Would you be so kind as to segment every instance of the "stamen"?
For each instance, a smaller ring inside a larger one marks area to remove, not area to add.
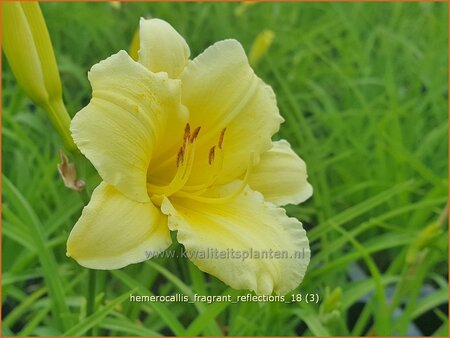
[[[183,164],[184,159],[185,145],[184,143],[183,145],[180,149],[177,155],[177,160],[176,164],[177,168],[182,164]]]
[[[210,149],[209,154],[208,161],[210,165],[211,165],[214,160],[215,150],[215,146],[214,146]]]
[[[219,204],[226,203],[232,200],[242,193],[243,190],[247,187],[248,181],[249,176],[254,163],[254,155],[252,152],[249,162],[245,175],[241,183],[237,189],[227,196],[221,197],[211,197],[199,196],[196,194],[179,191],[175,194],[178,196],[194,200],[205,203],[212,204]]]
[[[202,126],[200,126],[196,128],[190,137],[189,142],[190,140],[191,145],[194,142],[198,135],[200,131],[201,127]]]
[[[208,188],[216,182],[219,177],[221,170],[222,170],[224,157],[222,146],[223,145],[224,135],[226,131],[226,128],[223,128],[219,137],[218,145],[211,147],[209,153],[208,157],[208,161],[209,165],[214,165],[212,169],[208,180],[204,183],[196,185],[186,186],[183,188],[184,190],[194,194],[199,195],[203,194]]]
[[[210,158],[212,150],[214,153],[212,160],[210,163],[213,167],[212,167],[209,179],[204,183],[196,185],[187,186],[183,187],[183,190],[188,191],[197,195],[200,195],[206,191],[209,187],[215,183],[219,176],[221,172],[223,165],[223,150],[216,151],[217,149],[215,146],[210,149],[210,153],[209,157],[210,161],[212,159]],[[214,151],[212,149],[214,147]]]
[[[223,142],[225,133],[226,132],[226,128],[223,128],[219,137],[218,145],[219,149],[222,149]]]
[[[147,188],[149,195],[154,195],[169,196],[179,192],[182,189],[191,194],[199,196],[205,192],[208,188],[216,182],[222,169],[223,163],[223,153],[222,148],[224,136],[226,128],[223,129],[220,134],[218,144],[212,147],[209,152],[208,161],[210,165],[213,165],[210,177],[205,183],[193,186],[185,186],[189,178],[194,163],[195,141],[198,136],[201,129],[201,126],[196,127],[191,134],[191,128],[189,123],[187,123],[184,130],[183,142],[176,156],[176,163],[177,171],[169,184],[163,186],[147,183]]]
[[[175,160],[176,160],[177,166],[178,167],[179,166],[179,162],[178,157],[182,155],[177,154],[176,159],[174,159],[174,155],[165,157],[163,160],[157,163],[151,168],[155,171],[160,170],[160,168],[169,165],[169,163]],[[186,144],[190,137],[190,125],[188,122],[185,126],[184,130],[184,134],[182,140],[182,146],[184,153],[186,149]]]
[[[185,127],[184,137],[183,138],[183,139],[185,143],[187,139],[188,140],[190,136],[190,125],[188,122]]]
[[[177,157],[178,157],[177,164],[177,171],[174,177],[170,183],[164,186],[160,186],[147,183],[147,190],[149,194],[154,195],[163,195],[167,197],[172,195],[181,189],[185,185],[188,180],[193,167],[194,160],[195,154],[195,143],[192,144],[188,143],[185,148],[181,147]]]

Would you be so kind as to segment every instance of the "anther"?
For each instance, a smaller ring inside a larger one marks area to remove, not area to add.
[[[177,169],[182,163],[183,165],[184,157],[184,147],[181,147],[177,155]]]
[[[215,146],[214,146],[210,149],[209,154],[208,161],[210,165],[213,163],[215,154]]]
[[[219,137],[219,140],[218,145],[219,149],[222,149],[223,142],[225,133],[226,132],[226,128],[223,128]]]
[[[200,125],[199,127],[198,127],[193,131],[192,135],[191,135],[189,140],[191,144],[194,142],[198,135],[200,131],[201,127]]]
[[[183,139],[184,137],[184,141],[185,140],[189,139],[190,135],[190,125],[188,122],[185,127],[184,135]]]

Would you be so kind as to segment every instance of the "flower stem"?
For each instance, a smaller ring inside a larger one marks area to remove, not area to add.
[[[47,112],[52,123],[62,140],[66,148],[70,151],[74,153],[78,151],[73,141],[69,128],[71,119],[63,102],[62,99],[56,99],[45,105],[42,106]]]

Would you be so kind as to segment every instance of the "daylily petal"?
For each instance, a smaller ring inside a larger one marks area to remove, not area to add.
[[[260,162],[251,170],[248,182],[251,188],[260,192],[264,195],[265,199],[277,205],[294,204],[302,203],[312,195],[313,189],[307,180],[306,164],[291,148],[289,143],[284,140],[273,142],[273,147],[269,150],[261,155]]]
[[[170,78],[177,78],[187,64],[190,55],[190,51],[188,46],[184,39],[171,25],[164,21],[159,19],[153,19],[147,20],[141,17],[140,24],[140,37],[139,62],[153,72],[167,72]]]
[[[128,197],[137,201],[145,202],[149,200],[146,188],[147,172],[151,157],[163,153],[173,148],[175,153],[183,133],[183,125],[187,118],[187,113],[180,103],[180,80],[170,80],[165,73],[154,74],[130,58],[126,52],[121,51],[94,66],[89,73],[89,79],[93,88],[92,99],[88,105],[76,114],[71,124],[71,131],[75,142],[81,151],[94,165],[103,179]]]
[[[213,45],[192,61],[188,65],[180,76],[183,85],[182,102],[188,109],[190,113],[190,122],[192,126],[201,126],[201,131],[197,140],[198,145],[195,166],[196,170],[189,183],[201,183],[209,172],[208,155],[211,147],[218,144],[219,136],[222,130],[226,128],[223,144],[224,158],[222,174],[218,182],[224,183],[236,178],[245,171],[249,163],[250,154],[254,153],[257,161],[258,154],[271,148],[271,136],[278,131],[280,123],[284,120],[279,114],[274,93],[271,88],[255,75],[249,64],[245,53],[240,43],[235,40],[224,40]]]
[[[310,252],[308,240],[300,222],[296,219],[287,217],[284,210],[264,201],[263,196],[247,187],[239,196],[230,202],[213,204],[187,199],[172,198],[163,200],[161,211],[169,216],[168,222],[170,230],[177,231],[177,240],[184,245],[189,258],[202,270],[217,277],[235,289],[248,289],[253,290],[258,294],[269,294],[273,292],[283,295],[297,287],[303,278],[310,258]],[[228,195],[242,182],[238,181],[221,187],[216,187],[209,193],[209,197],[216,197]],[[211,255],[216,250],[229,253],[228,257],[223,257]],[[235,254],[240,253],[241,257],[230,256],[232,249]],[[251,258],[243,259],[243,255],[251,255]],[[272,258],[268,255],[272,251]],[[255,257],[258,253],[260,258]]]
[[[167,227],[167,217],[160,212],[151,202],[143,203],[133,201],[127,198],[110,185],[103,182],[96,188],[88,205],[84,208],[81,216],[70,234],[67,244],[67,255],[73,258],[81,265],[89,268],[100,269],[117,269],[133,263],[142,262],[158,252],[165,250],[171,243],[170,233]]]

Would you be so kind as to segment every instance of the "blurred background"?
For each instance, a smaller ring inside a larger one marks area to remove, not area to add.
[[[303,205],[287,207],[288,213],[304,222],[311,243],[312,257],[304,282],[291,294],[318,294],[319,304],[303,301],[290,303],[131,303],[128,294],[151,295],[199,294],[214,295],[248,293],[230,289],[218,279],[202,273],[186,259],[160,258],[114,271],[102,271],[97,278],[96,313],[86,316],[87,270],[65,256],[66,240],[84,205],[78,194],[65,188],[57,173],[58,153],[61,143],[45,112],[31,103],[18,86],[2,54],[2,335],[214,335],[384,335],[448,335],[448,231],[446,211],[448,188],[448,3],[41,3],[54,47],[63,83],[65,102],[71,116],[89,102],[91,95],[87,72],[91,66],[121,49],[128,51],[140,17],[157,17],[168,21],[184,36],[194,57],[216,41],[227,38],[239,39],[248,53],[258,35],[267,30],[274,33],[270,47],[254,66],[256,73],[275,90],[281,113],[286,120],[277,136],[287,139],[308,165],[309,179],[315,189],[314,196]],[[90,192],[100,181],[92,167],[81,168]],[[177,243],[173,249],[183,250]]]

